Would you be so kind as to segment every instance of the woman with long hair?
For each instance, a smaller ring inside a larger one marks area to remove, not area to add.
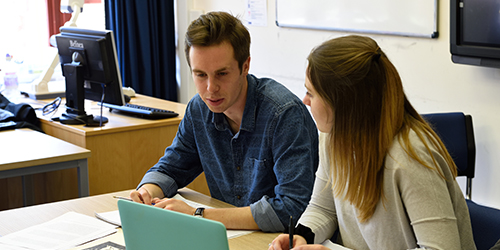
[[[309,56],[305,85],[308,91],[302,102],[310,107],[320,133],[320,165],[316,175],[315,185],[309,205],[299,220],[293,240],[293,249],[327,249],[320,245],[306,245],[320,243],[332,237],[338,229],[337,242],[348,248],[361,249],[475,249],[468,210],[464,197],[456,181],[457,169],[440,138],[412,106],[405,95],[400,77],[396,69],[375,41],[368,37],[353,35],[330,40],[313,49]],[[269,249],[289,249],[288,235],[284,234],[275,239]]]

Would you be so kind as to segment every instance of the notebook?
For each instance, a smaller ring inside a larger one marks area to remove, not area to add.
[[[126,246],[126,250],[158,249],[193,249],[216,250],[229,250],[228,241],[225,227],[222,223],[177,212],[167,210],[125,200],[118,200],[118,207]]]

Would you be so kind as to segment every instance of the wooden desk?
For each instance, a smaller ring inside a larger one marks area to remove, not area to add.
[[[88,197],[28,207],[9,210],[0,212],[0,235],[4,235],[51,220],[67,212],[73,211],[91,216],[94,216],[94,212],[104,212],[117,210],[117,200],[111,197],[115,195],[128,197],[130,190]],[[267,249],[269,244],[279,233],[265,233],[257,231],[253,233],[235,238],[229,240],[229,245],[231,250],[244,250]],[[210,206],[219,208],[232,206],[228,204],[209,197],[189,189],[180,189],[179,193],[186,198]],[[107,241],[105,237],[103,240]]]
[[[29,175],[59,170],[63,169],[76,168],[78,180],[76,188],[80,197],[89,195],[87,159],[92,153],[88,150],[66,142],[48,135],[28,129],[15,129],[0,132],[0,151],[2,155],[0,158],[0,179],[12,177],[23,176],[27,179]],[[25,180],[23,189],[24,205],[33,205],[33,190],[27,190],[34,188],[28,184],[31,182]]]
[[[90,195],[94,195],[135,188],[149,168],[155,164],[164,153],[165,148],[171,144],[176,134],[178,126],[184,114],[186,105],[137,94],[129,103],[171,110],[180,113],[179,117],[159,120],[150,120],[128,116],[110,111],[105,107],[102,114],[110,120],[102,127],[94,128],[81,125],[67,125],[51,121],[51,116],[43,116],[41,111],[36,112],[41,121],[41,128],[47,134],[93,151],[88,163]],[[37,189],[42,200],[37,200],[37,203],[51,202],[78,197],[77,190],[70,185],[78,180],[75,170],[63,170],[55,172],[37,175],[35,177],[35,184],[39,183]],[[86,101],[85,105],[87,114],[100,115],[100,108],[96,102]],[[208,195],[208,188],[202,175],[191,187]],[[52,100],[35,101],[27,98],[26,101],[36,108],[41,107]],[[54,117],[60,116],[65,111],[63,99],[60,107]]]

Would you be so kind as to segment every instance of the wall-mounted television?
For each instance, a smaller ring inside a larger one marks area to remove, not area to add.
[[[496,0],[450,0],[450,51],[452,55],[452,61],[455,63],[472,65],[489,67],[500,68],[500,1]]]

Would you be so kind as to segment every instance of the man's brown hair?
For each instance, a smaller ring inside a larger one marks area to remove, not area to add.
[[[239,68],[241,71],[243,63],[247,60],[250,55],[250,34],[246,28],[237,17],[225,12],[211,12],[204,14],[190,24],[185,35],[185,54],[188,63],[191,67],[189,55],[192,46],[206,46],[217,45],[226,42],[232,45],[235,59],[237,60]]]

